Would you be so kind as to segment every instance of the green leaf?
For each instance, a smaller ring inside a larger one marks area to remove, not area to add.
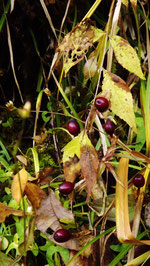
[[[135,150],[139,152],[140,152],[145,143],[145,130],[143,117],[136,117],[136,121],[137,127],[139,134],[137,134],[136,141],[137,144],[135,146]]]
[[[47,111],[43,111],[42,114],[42,118],[45,123],[46,123],[50,120],[50,116],[48,115],[47,117],[47,114],[49,114]]]

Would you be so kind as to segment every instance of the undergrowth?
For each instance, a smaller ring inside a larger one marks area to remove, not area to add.
[[[63,1],[55,0],[25,1],[21,0],[13,1],[1,1],[0,8],[1,12],[0,19],[0,87],[1,91],[0,108],[0,228],[0,265],[92,265],[149,265],[150,257],[149,245],[150,221],[150,195],[149,191],[150,153],[150,49],[149,34],[150,30],[149,7],[148,1],[105,1],[99,0],[93,1]],[[59,231],[66,232],[61,241],[55,237]],[[103,99],[105,110],[96,103],[96,99]],[[67,193],[63,193],[59,186],[67,183]],[[76,128],[71,132],[70,120]],[[140,178],[138,185],[134,178]]]

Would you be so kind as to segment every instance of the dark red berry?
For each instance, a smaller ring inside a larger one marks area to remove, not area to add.
[[[107,110],[109,106],[109,102],[106,98],[102,97],[97,97],[95,100],[95,105],[98,110],[98,111],[103,112]]]
[[[134,177],[133,182],[133,184],[138,188],[143,187],[145,183],[145,180],[143,176],[144,175],[138,174]]]
[[[59,190],[61,194],[67,195],[71,193],[73,191],[74,187],[74,183],[72,183],[68,181],[64,182],[59,186]]]
[[[64,229],[58,229],[54,234],[54,239],[56,242],[60,242],[60,243],[68,241],[70,238],[70,234],[68,230]]]
[[[114,123],[109,119],[108,118],[105,124],[104,128],[107,134],[112,135],[113,135],[115,128]]]
[[[79,134],[80,130],[79,124],[75,121],[74,120],[70,120],[67,125],[67,128],[70,133],[75,136]]]

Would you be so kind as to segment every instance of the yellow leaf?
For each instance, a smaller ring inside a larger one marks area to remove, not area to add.
[[[135,50],[130,45],[127,40],[124,39],[119,36],[118,36],[115,35],[110,37],[110,42],[115,54],[116,58],[118,61],[124,68],[140,77],[140,78],[144,80],[145,78],[142,72],[139,59],[137,55]]]
[[[75,27],[74,27],[72,31],[66,35],[64,39],[61,43],[58,48],[58,50],[60,53],[60,55],[63,55],[63,64],[65,75],[69,70],[70,68],[80,62],[84,57],[88,51],[88,49],[92,46],[94,42],[98,41],[98,39],[105,34],[102,30],[99,29],[92,25],[92,23],[90,19],[86,19],[79,24]]]
[[[12,197],[17,201],[18,205],[22,197],[22,195],[24,191],[28,178],[28,174],[26,170],[25,169],[21,169],[14,177],[13,179],[11,188],[12,196]]]
[[[110,91],[111,96],[110,97],[110,103],[111,101],[110,109],[118,116],[122,119],[137,133],[136,123],[135,118],[134,112],[132,95],[129,88],[128,87],[124,81],[118,76],[104,70],[104,79],[102,89],[104,91]]]
[[[81,133],[67,144],[64,149],[63,156],[63,165],[65,178],[67,181],[74,182],[76,178],[80,173],[81,168],[79,160],[80,156],[80,142],[83,135],[83,132],[81,132]]]
[[[128,0],[122,0],[122,2],[127,8],[128,6]]]

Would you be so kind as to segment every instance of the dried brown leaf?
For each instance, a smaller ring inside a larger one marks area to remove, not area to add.
[[[17,210],[11,207],[4,205],[6,204],[0,203],[0,223],[4,222],[7,216],[11,215],[12,214],[18,216],[24,216],[24,212],[19,210]]]
[[[37,211],[36,221],[37,229],[41,231],[44,235],[46,235],[48,239],[58,244],[58,243],[54,240],[53,235],[48,235],[46,232],[48,228],[50,228],[54,231],[55,231],[61,228],[61,226],[59,222],[60,219],[67,219],[73,221],[74,219],[74,217],[71,211],[62,206],[61,202],[56,198],[55,194],[51,189],[50,192],[49,196],[41,201],[41,205],[39,209]],[[59,245],[60,245],[66,248],[71,249],[78,250],[79,248],[78,240],[76,239],[71,239],[64,243],[59,243]]]
[[[62,206],[61,202],[56,198],[55,194],[51,189],[50,192],[49,196],[41,201],[41,203],[40,207],[37,211],[36,223],[38,230],[40,230],[44,234],[49,227],[54,231],[55,231],[61,227],[59,221],[61,219],[75,220],[74,219],[74,217],[71,211],[67,210],[66,208]]]
[[[86,179],[87,193],[87,201],[89,200],[93,186],[97,179],[98,173],[99,162],[97,153],[92,145],[83,145],[81,148],[81,155],[80,160],[82,176]]]
[[[39,184],[42,185],[49,184],[52,180],[51,176],[54,172],[54,169],[51,167],[47,167],[49,168],[46,168],[42,171],[40,171],[38,176],[38,180],[35,180],[34,184],[36,182],[39,186]]]
[[[47,134],[46,133],[42,133],[39,135],[37,135],[31,138],[36,142],[36,143],[41,144],[43,143],[47,136]]]
[[[11,188],[12,196],[12,197],[17,201],[18,205],[22,197],[22,195],[24,191],[28,178],[28,173],[25,169],[21,169],[14,177],[13,179]]]
[[[27,183],[25,189],[25,193],[27,196],[33,207],[33,209],[35,209],[39,208],[41,201],[42,200],[45,198],[46,198],[46,194],[45,193],[40,187],[35,184],[28,182]]]

